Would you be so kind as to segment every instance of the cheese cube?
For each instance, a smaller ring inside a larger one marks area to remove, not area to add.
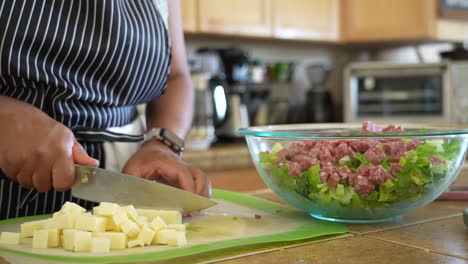
[[[62,242],[63,248],[69,251],[82,252],[89,252],[91,249],[91,232],[88,232],[80,230],[66,229],[67,230],[63,230]]]
[[[121,229],[123,233],[125,233],[129,238],[133,238],[137,236],[138,235],[140,231],[140,227],[134,222],[130,220],[125,220],[120,226]]]
[[[47,247],[50,248],[59,247],[60,245],[60,233],[59,229],[48,229],[48,243]]]
[[[121,224],[127,220],[129,220],[127,214],[124,209],[120,208],[112,217],[113,220],[116,226],[120,227]]]
[[[156,233],[156,232],[152,230],[149,226],[150,225],[145,225],[140,231],[140,232],[136,240],[140,240],[144,242],[146,246],[147,245],[151,245],[152,242]]]
[[[120,229],[115,223],[112,217],[111,216],[107,216],[105,217],[107,220],[106,231],[113,231],[118,232],[122,231]]]
[[[171,246],[181,247],[187,245],[187,241],[186,237],[185,232],[180,231],[176,231],[174,235],[168,239],[168,245]]]
[[[111,240],[109,238],[95,237],[91,239],[91,252],[94,253],[109,253],[110,251]]]
[[[59,212],[60,213],[66,213],[74,215],[80,215],[85,213],[86,211],[87,210],[75,203],[69,202],[67,201],[62,207]]]
[[[130,206],[126,206],[122,207],[125,211],[127,214],[128,218],[132,220],[132,221],[136,221],[136,220],[138,216],[138,214],[134,206],[132,205],[128,205]]]
[[[181,224],[182,222],[182,216],[180,212],[173,210],[162,210],[142,209],[136,209],[138,215],[142,216],[146,216],[150,219],[148,220],[151,221],[158,216],[162,218],[167,224]]]
[[[172,229],[164,229],[157,232],[152,242],[152,245],[163,244],[163,245],[167,245],[169,244],[169,240],[175,235],[177,231]]]
[[[81,215],[76,218],[75,229],[79,230],[97,232],[105,232],[107,227],[107,219],[104,217],[84,215]]]
[[[34,221],[28,222],[21,224],[20,229],[21,227],[21,236],[22,238],[31,237],[33,236],[33,232],[34,230],[38,230],[44,228],[44,225],[48,222],[48,218],[44,220]]]
[[[152,222],[150,223],[150,227],[156,232],[157,232],[161,229],[163,229],[167,227],[167,225],[163,219],[161,217],[157,216],[158,217],[154,218]]]
[[[44,249],[48,248],[48,241],[49,231],[47,230],[34,230],[33,235],[32,247],[35,249]]]
[[[77,252],[90,252],[91,250],[91,241],[92,237],[90,232],[80,231],[82,232],[78,231],[75,233],[74,242],[74,251]]]
[[[115,214],[120,208],[121,207],[117,204],[113,203],[109,203],[101,202],[99,206],[93,208],[93,211],[94,215],[101,216],[111,216]]]
[[[140,228],[149,223],[148,221],[148,217],[144,216],[137,216],[135,222]]]
[[[164,229],[173,229],[177,231],[187,232],[186,231],[186,224],[171,224],[167,225]]]
[[[112,232],[97,232],[99,233],[94,233],[95,238],[96,237],[107,238],[110,240],[110,248],[113,249],[125,249],[127,246],[127,237],[124,233]]]
[[[136,246],[144,247],[145,245],[144,241],[138,240],[132,240],[128,242],[128,248],[129,248],[138,247]]]
[[[75,221],[77,217],[76,213],[75,215],[68,213],[62,213],[60,214],[55,216],[49,219],[48,220],[44,225],[44,229],[60,229],[58,230],[67,229],[73,229],[75,226]]]
[[[0,243],[16,245],[19,245],[20,243],[21,235],[20,233],[6,232],[2,232],[0,236]]]

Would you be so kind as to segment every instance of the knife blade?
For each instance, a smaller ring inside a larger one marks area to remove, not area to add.
[[[72,187],[72,195],[78,198],[96,202],[110,202],[122,205],[132,205],[138,208],[147,209],[178,210],[183,213],[197,211],[216,205],[217,203],[207,198],[179,189],[163,184],[133,176],[103,169],[80,165],[76,165],[76,179],[75,183]]]

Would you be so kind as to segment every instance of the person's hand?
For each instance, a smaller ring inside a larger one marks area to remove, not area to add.
[[[0,110],[0,167],[8,178],[18,182],[23,188],[34,188],[41,192],[46,192],[52,187],[58,191],[64,191],[69,189],[75,181],[75,163],[92,166],[98,166],[98,161],[88,156],[84,149],[75,139],[72,131],[62,124],[54,120],[44,113],[31,105],[8,98],[2,97],[0,102],[3,106],[8,107],[8,112],[4,108]]]
[[[152,140],[145,143],[129,160],[123,169],[123,173],[147,179],[156,181],[207,197],[211,197],[211,183],[208,177],[200,170],[192,167],[185,162],[167,146],[155,140]]]

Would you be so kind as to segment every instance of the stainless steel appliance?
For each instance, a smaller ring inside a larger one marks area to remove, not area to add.
[[[380,122],[453,123],[468,123],[468,119],[464,117],[468,110],[468,78],[464,76],[468,75],[468,62],[454,62],[445,61],[440,63],[426,64],[399,64],[379,62],[351,63],[345,71],[344,82],[344,114],[345,122],[359,122],[369,120]]]

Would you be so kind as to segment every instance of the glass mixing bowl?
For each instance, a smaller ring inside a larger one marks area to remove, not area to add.
[[[283,125],[254,127],[236,130],[245,136],[251,156],[258,172],[266,184],[281,198],[296,207],[304,210],[314,217],[324,220],[355,223],[365,223],[391,221],[410,211],[422,206],[436,199],[454,181],[464,162],[466,153],[468,129],[430,125],[404,125],[405,132],[382,132],[370,133],[360,132],[361,124],[334,124]]]

